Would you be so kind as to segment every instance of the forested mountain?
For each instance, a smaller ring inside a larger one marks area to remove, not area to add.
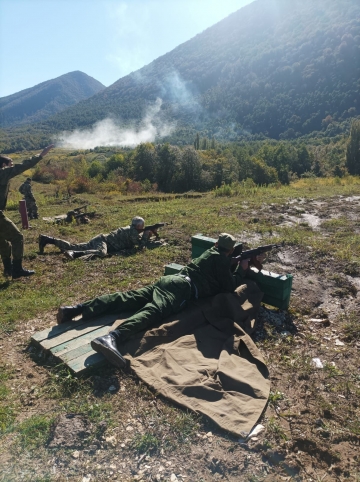
[[[42,121],[62,110],[92,96],[105,88],[105,86],[93,78],[84,73],[79,71],[74,71],[51,80],[43,82],[37,85],[6,97],[0,98],[0,124],[2,127],[13,126],[23,124],[30,124]]]
[[[91,124],[110,115],[120,118],[124,121],[142,118],[148,105],[153,103],[157,97],[162,98],[162,120],[176,120],[179,128],[202,131],[220,138],[235,138],[242,133],[261,134],[273,138],[289,138],[324,130],[329,136],[339,131],[341,122],[360,113],[360,2],[356,0],[257,0],[138,71],[119,80],[102,92],[56,116],[47,123],[56,129],[70,129]]]

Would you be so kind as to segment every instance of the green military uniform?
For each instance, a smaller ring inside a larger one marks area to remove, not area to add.
[[[155,283],[141,289],[104,295],[82,304],[82,312],[83,318],[88,318],[102,314],[115,313],[138,310],[134,315],[130,317],[115,330],[111,332],[117,341],[123,341],[133,334],[147,329],[155,323],[166,318],[171,314],[179,312],[187,306],[187,302],[193,298],[201,298],[211,296],[221,292],[233,292],[243,281],[245,274],[242,268],[238,266],[232,275],[230,269],[231,259],[214,247],[204,252],[200,257],[195,259],[177,275],[170,275],[162,277]]]
[[[109,253],[116,252],[125,249],[130,249],[137,245],[144,247],[148,240],[148,235],[139,235],[138,231],[132,226],[121,227],[107,234],[101,234],[93,238],[88,243],[78,243],[74,244],[60,239],[54,238],[52,239],[51,243],[59,248],[63,251],[73,251],[81,252],[85,255],[94,255],[104,257]]]
[[[31,180],[29,177],[19,188],[19,192],[23,195],[26,202],[26,204],[28,215],[30,219],[37,219],[38,217],[38,209],[35,198],[34,197],[32,191]]]
[[[11,253],[14,260],[20,261],[23,256],[23,236],[15,225],[10,219],[6,217],[3,211],[6,207],[7,199],[9,190],[10,180],[14,177],[35,166],[42,158],[39,154],[31,158],[13,166],[0,169],[0,255],[4,263],[5,264],[11,257]]]

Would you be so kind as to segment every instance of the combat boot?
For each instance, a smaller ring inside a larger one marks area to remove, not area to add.
[[[69,251],[65,251],[64,253],[67,258],[73,260],[85,255],[86,253],[83,251],[77,251],[67,250]]]
[[[57,323],[60,324],[64,323],[71,320],[82,313],[83,312],[83,308],[82,304],[77,304],[79,305],[71,306],[62,306],[58,309],[57,318]]]
[[[12,262],[11,258],[2,258],[2,260],[4,267],[3,275],[6,277],[11,277],[12,275]]]
[[[51,244],[54,245],[55,243],[55,239],[52,237],[47,236],[45,235],[41,235],[40,233],[39,238],[39,253],[42,254],[44,253],[44,249],[47,244]]]
[[[17,279],[21,277],[25,277],[33,275],[36,271],[24,269],[22,266],[22,261],[21,259],[19,260],[13,260],[12,273],[12,279]]]
[[[106,335],[98,337],[91,341],[91,346],[93,350],[99,353],[102,353],[109,362],[119,368],[123,368],[127,365],[126,361],[118,349],[116,340],[114,336],[110,333]]]

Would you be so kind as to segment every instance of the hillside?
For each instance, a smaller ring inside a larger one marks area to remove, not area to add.
[[[356,0],[318,0],[314,2],[310,0],[257,0],[138,71],[119,80],[103,91],[54,117],[47,122],[47,127],[56,130],[87,126],[110,115],[120,118],[126,123],[133,119],[140,120],[144,116],[147,106],[152,105],[159,96],[163,101],[159,122],[177,122],[177,129],[172,139],[191,139],[196,129],[219,138],[235,139],[242,135],[254,134],[277,138],[290,138],[322,131],[330,136],[342,131],[349,118],[360,114],[359,98],[360,70],[360,3]]]
[[[15,126],[23,124],[31,124],[42,121],[55,114],[79,102],[92,96],[105,88],[105,86],[93,78],[82,72],[78,71],[74,71],[61,76],[54,79],[43,82],[37,85],[6,97],[0,98],[0,125],[3,127]]]

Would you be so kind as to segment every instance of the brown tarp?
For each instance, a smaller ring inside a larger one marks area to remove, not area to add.
[[[262,295],[255,283],[250,281],[247,285],[240,286],[233,294],[220,294],[212,298],[201,300],[195,303],[185,311],[169,319],[166,323],[124,343],[119,350],[130,360],[132,369],[145,382],[161,394],[176,403],[208,417],[223,429],[237,435],[247,434],[258,420],[266,404],[269,395],[270,385],[268,378],[268,371],[263,358],[249,335],[255,329],[256,315],[260,306]],[[122,323],[116,322],[114,326]]]

